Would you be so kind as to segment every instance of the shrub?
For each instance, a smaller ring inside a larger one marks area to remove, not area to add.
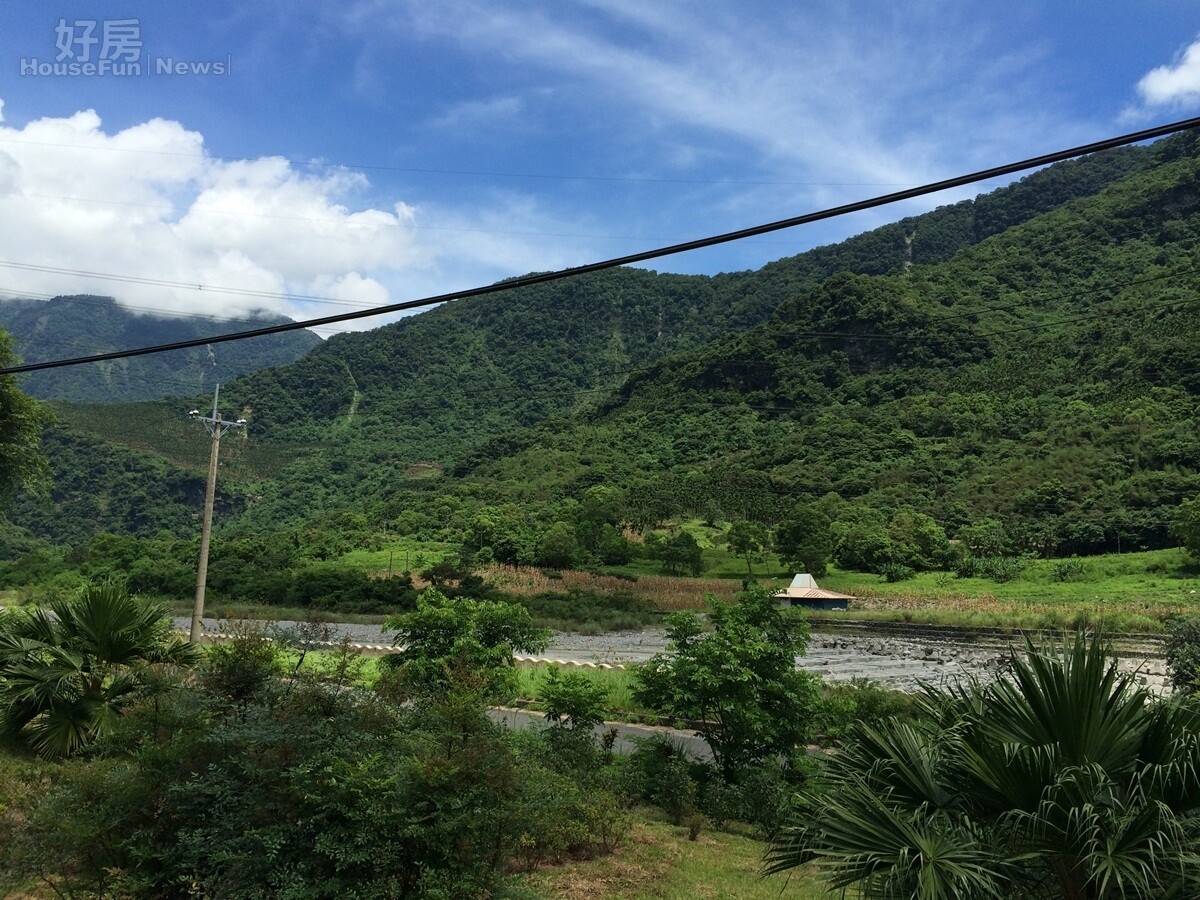
[[[1063,559],[1055,561],[1051,568],[1051,579],[1056,582],[1066,582],[1077,578],[1084,573],[1085,567],[1082,561],[1073,557],[1068,559]]]
[[[1024,560],[1016,557],[988,557],[979,561],[978,574],[983,577],[1002,583],[1008,582],[1020,575],[1025,565]]]
[[[258,694],[271,679],[281,673],[283,662],[281,648],[271,639],[265,626],[258,622],[240,621],[234,623],[229,631],[230,639],[207,646],[204,661],[199,671],[200,682],[204,688],[214,694],[243,704]]]
[[[917,572],[909,566],[897,563],[889,563],[880,567],[879,574],[883,576],[888,583],[895,583],[912,579]]]
[[[1200,614],[1190,616],[1172,618],[1166,622],[1168,633],[1166,644],[1166,658],[1172,686],[1177,692],[1194,693],[1200,685]]]
[[[821,697],[814,711],[816,730],[828,740],[839,741],[860,725],[875,727],[889,717],[905,717],[913,714],[914,702],[911,696],[902,692],[894,691],[866,678],[855,678],[845,682],[826,683]]]
[[[541,698],[545,704],[546,719],[555,724],[564,724],[573,729],[584,729],[589,730],[603,722],[606,709],[607,690],[603,685],[595,683],[579,672],[562,670],[551,666],[546,672],[541,692]]]

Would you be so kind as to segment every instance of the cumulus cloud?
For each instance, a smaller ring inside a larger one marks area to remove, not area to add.
[[[1137,89],[1139,95],[1145,104],[1152,107],[1193,105],[1200,101],[1200,38],[1178,53],[1174,62],[1151,70],[1138,82]]]
[[[301,318],[330,314],[350,306],[375,306],[512,275],[516,266],[536,267],[537,240],[505,241],[507,254],[500,260],[487,224],[511,221],[499,207],[477,211],[427,210],[396,199],[381,206],[355,207],[351,200],[371,192],[365,175],[339,168],[299,166],[278,156],[239,161],[217,159],[206,151],[203,136],[174,121],[156,119],[109,134],[95,110],[85,110],[68,117],[37,119],[20,128],[0,126],[0,227],[6,238],[1,261],[23,267],[0,266],[0,298],[78,293],[110,294],[129,307],[235,317],[263,308]],[[327,302],[226,292],[219,289],[325,298]],[[60,270],[130,276],[131,281],[68,274]],[[373,327],[382,321],[370,318],[346,327]],[[163,283],[204,286],[201,291]],[[450,240],[441,231],[448,222]]]

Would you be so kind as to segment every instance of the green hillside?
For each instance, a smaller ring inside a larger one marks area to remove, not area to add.
[[[1196,281],[1190,262],[1196,243],[1196,140],[1188,135],[1054,166],[1011,186],[751,271],[703,278],[625,269],[443,306],[371,332],[339,335],[295,362],[244,375],[222,389],[223,406],[251,420],[247,437],[228,447],[222,482],[247,499],[221,526],[249,534],[353,518],[355,529],[387,528],[433,541],[476,543],[494,539],[474,526],[482,508],[512,501],[504,516],[527,558],[555,523],[575,522],[591,487],[614,489],[609,525],[689,517],[778,521],[805,499],[864,505],[888,517],[901,507],[927,513],[949,532],[992,516],[1002,517],[1020,548],[1046,553],[1092,552],[1127,545],[1162,546],[1169,509],[1196,490],[1194,321],[1186,302]],[[102,481],[106,467],[127,467],[113,444],[163,456],[171,478],[157,486],[168,509],[191,501],[181,486],[203,466],[205,443],[183,416],[187,399],[117,406],[59,405],[66,430],[110,443],[81,442],[69,455],[50,443],[59,486],[80,486],[79,469]],[[60,487],[50,508],[19,498],[9,519],[54,540],[80,541],[89,530],[188,530],[177,515],[130,517],[124,500],[64,525],[77,487]]]
[[[1200,162],[1185,156],[963,250],[951,261],[884,276],[838,275],[782,304],[768,323],[658,363],[629,377],[617,393],[569,428],[528,434],[521,449],[498,458],[486,448],[459,470],[471,483],[506,486],[508,498],[521,501],[554,495],[597,480],[632,486],[666,503],[670,512],[777,520],[798,503],[831,493],[888,512],[907,506],[929,514],[949,531],[994,515],[1005,521],[1021,549],[1057,555],[1166,545],[1173,507],[1200,489],[1196,396],[1200,381],[1195,291],[1200,276],[1193,262],[1200,235]]]
[[[23,380],[24,391],[39,398],[80,403],[115,403],[194,393],[259,368],[291,362],[321,343],[320,338],[306,330],[232,343],[28,374]],[[137,313],[106,296],[63,296],[44,301],[31,299],[0,300],[0,326],[14,337],[17,352],[29,363],[203,337],[231,330],[259,327],[288,320],[282,317],[258,314],[233,322],[198,316],[165,316]]]

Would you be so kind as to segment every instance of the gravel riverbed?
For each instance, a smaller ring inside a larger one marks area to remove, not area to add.
[[[941,686],[963,677],[993,678],[1004,669],[1011,647],[1020,645],[1015,637],[1011,645],[993,640],[983,643],[954,639],[913,639],[876,634],[853,634],[813,631],[806,656],[797,658],[797,667],[818,673],[831,682],[865,677],[899,690],[914,690],[924,683]],[[660,627],[589,635],[556,631],[547,650],[537,657],[542,659],[615,664],[643,662],[666,648],[666,634]],[[378,625],[343,623],[329,623],[332,640],[347,638],[353,643],[371,645],[391,645],[391,637]],[[1159,691],[1165,687],[1165,666],[1162,659],[1133,657],[1122,658],[1122,666],[1137,673],[1138,680]],[[229,627],[225,620],[205,619],[206,630],[218,633]],[[275,628],[291,630],[301,627],[301,623],[280,621],[272,623]],[[183,616],[175,619],[177,626],[186,629],[190,620]]]

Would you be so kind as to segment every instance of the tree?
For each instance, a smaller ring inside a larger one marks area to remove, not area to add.
[[[560,670],[556,665],[547,669],[540,693],[546,708],[546,720],[557,726],[564,723],[574,730],[590,730],[595,726],[603,723],[606,710],[607,691],[604,686],[588,678],[580,672]]]
[[[550,639],[548,630],[535,627],[526,608],[505,603],[464,599],[450,600],[434,586],[421,593],[416,611],[387,618],[384,629],[397,632],[394,642],[400,650],[384,659],[385,664],[397,673],[402,691],[413,697],[445,690],[455,677],[469,677],[478,681],[482,698],[486,700],[505,699],[512,688],[513,652],[536,653],[544,649]]]
[[[765,527],[761,524],[742,519],[731,523],[727,536],[730,550],[746,560],[749,577],[753,577],[751,562],[754,555],[763,551],[767,545],[768,537]]]
[[[1170,525],[1170,533],[1195,557],[1200,557],[1200,498],[1195,498],[1188,500],[1184,500],[1176,509]]]
[[[174,634],[164,607],[146,603],[113,584],[89,585],[79,598],[56,602],[30,612],[19,608],[6,611],[0,619],[0,714],[5,732],[25,735],[30,745],[45,757],[62,756],[79,751],[110,729],[126,700],[142,682],[148,666],[157,663],[192,664],[199,658],[196,649]]]
[[[778,609],[771,593],[754,586],[739,596],[739,604],[728,604],[710,597],[713,607],[709,617],[713,630],[707,633],[701,620],[695,613],[677,613],[667,618],[668,653],[657,655],[636,671],[635,698],[649,707],[671,716],[698,722],[698,733],[709,745],[726,781],[733,781],[744,767],[779,754],[790,755],[806,737],[819,680],[795,668],[795,657],[805,651],[808,635],[807,622],[790,610]]]
[[[582,499],[576,510],[577,532],[580,542],[587,551],[596,555],[600,555],[600,545],[605,533],[606,527],[613,528],[621,523],[625,516],[624,504],[620,493],[616,488],[605,485],[593,485],[584,492]]]
[[[37,488],[46,481],[48,470],[46,461],[41,451],[40,438],[42,429],[51,419],[48,409],[42,404],[23,393],[19,388],[16,375],[0,376],[0,500],[8,498],[19,488]],[[13,351],[11,337],[0,328],[0,368],[19,364],[19,359]]]
[[[682,531],[658,547],[658,553],[662,562],[664,571],[668,574],[677,574],[687,572],[697,577],[703,569],[702,551],[696,538],[686,531]]]
[[[856,739],[830,759],[825,793],[805,795],[792,823],[781,832],[768,855],[768,870],[779,872],[813,859],[835,888],[855,887],[866,897],[1182,898],[1199,896],[1200,710],[1175,698],[1160,702],[1120,669],[1109,647],[1096,637],[1079,634],[1070,647],[1034,649],[1012,660],[1011,677],[927,695],[923,704],[926,717],[910,723],[891,719],[876,727],[860,727]]]
[[[1003,524],[998,519],[988,518],[973,525],[962,527],[956,536],[968,549],[973,556],[983,558],[1004,557],[1011,549],[1010,539]]]
[[[932,517],[909,509],[897,511],[889,523],[888,534],[895,548],[899,563],[918,570],[926,570],[940,567],[947,561],[949,545],[945,532]]]
[[[880,522],[866,520],[851,524],[835,522],[836,558],[839,566],[846,569],[877,573],[898,560],[896,548],[885,526]]]
[[[776,550],[787,565],[796,571],[809,573],[818,576],[825,574],[831,551],[832,539],[830,532],[831,519],[815,504],[801,504],[777,526],[775,537]]]
[[[566,522],[556,522],[544,531],[538,541],[537,550],[539,564],[555,568],[568,568],[574,565],[579,553],[579,546],[575,530]]]

